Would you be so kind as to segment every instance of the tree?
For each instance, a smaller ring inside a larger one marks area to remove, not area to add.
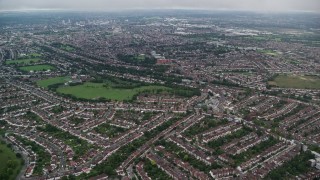
[[[16,153],[16,157],[18,158],[22,158],[22,155],[20,153]]]
[[[185,157],[183,158],[186,162],[189,158],[187,154],[183,156]]]
[[[7,167],[10,168],[14,169],[17,165],[17,162],[13,160],[8,160],[7,163]]]
[[[68,180],[68,177],[66,176],[64,176],[60,179],[63,180]]]
[[[76,177],[72,174],[68,176],[68,179],[71,180],[76,180]]]
[[[7,144],[7,147],[11,149],[12,148],[12,144]]]

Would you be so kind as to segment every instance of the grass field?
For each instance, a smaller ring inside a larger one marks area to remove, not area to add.
[[[258,52],[264,54],[272,56],[276,56],[280,55],[280,53],[272,50],[258,50]]]
[[[25,71],[29,71],[27,72],[32,71],[40,71],[53,70],[56,68],[50,65],[35,65],[33,66],[27,66],[19,67],[20,70]]]
[[[96,99],[102,97],[108,99],[121,101],[122,100],[130,100],[134,97],[133,96],[145,90],[156,90],[160,89],[164,90],[169,89],[169,88],[162,86],[142,86],[137,88],[129,89],[118,89],[110,87],[105,87],[104,88],[103,83],[90,83],[88,82],[81,85],[61,87],[56,90],[60,93],[72,95],[78,98],[89,99]]]
[[[8,178],[6,178],[4,179],[14,180],[19,173],[22,167],[21,163],[22,159],[17,158],[15,152],[8,148],[6,144],[1,143],[0,146],[0,172],[2,173],[8,170],[9,169],[11,169],[10,172],[5,172],[8,174]],[[12,168],[9,167],[11,166]],[[0,178],[1,180],[1,176]]]
[[[272,85],[283,88],[288,88],[307,89],[320,89],[320,78],[316,76],[312,76],[294,75],[279,75],[272,81],[268,81],[269,85]]]
[[[56,78],[52,78],[41,80],[40,80],[36,82],[38,86],[47,88],[49,86],[55,84],[64,83],[69,81],[71,79],[68,77],[54,77]]]
[[[38,62],[42,59],[39,58],[25,58],[27,59],[12,60],[11,60],[4,62],[8,65],[9,64],[26,64]]]

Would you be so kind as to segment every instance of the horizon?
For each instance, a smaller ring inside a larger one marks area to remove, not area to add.
[[[107,10],[77,9],[27,9],[5,10],[0,10],[0,13],[27,13],[48,12],[53,12],[57,13],[61,12],[66,13],[79,13],[83,12],[90,13],[109,13],[130,12],[161,12],[174,11],[181,12],[185,11],[185,12],[206,13],[222,13],[226,12],[237,13],[246,13],[267,14],[320,14],[320,12],[316,11],[299,10],[281,11],[270,11],[250,10],[228,9],[187,9],[189,8],[179,9],[162,8],[160,9],[156,8],[152,9],[147,9],[143,8],[139,9],[135,9],[119,9],[115,10],[115,9],[111,10],[111,9]]]
[[[214,11],[218,10],[227,11],[238,11],[261,12],[307,12],[320,13],[320,2],[317,0],[307,0],[303,1],[297,0],[263,0],[259,1],[253,0],[226,0],[222,2],[218,0],[201,0],[196,2],[193,0],[187,0],[183,1],[179,0],[174,1],[172,0],[130,0],[132,1],[122,0],[116,2],[112,2],[109,0],[104,1],[100,0],[93,0],[89,2],[84,0],[68,0],[64,1],[60,0],[49,0],[45,1],[37,0],[0,0],[0,11],[48,11],[52,10],[65,11],[85,11],[108,12],[120,11],[137,10],[205,10]]]

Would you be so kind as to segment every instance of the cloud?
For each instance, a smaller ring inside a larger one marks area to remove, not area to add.
[[[311,11],[320,12],[320,0],[116,0],[118,1],[112,0],[0,0],[0,10],[12,10],[35,9],[62,9],[85,10],[111,10],[134,9],[174,9],[178,8],[183,9],[221,9],[242,10],[265,11]]]

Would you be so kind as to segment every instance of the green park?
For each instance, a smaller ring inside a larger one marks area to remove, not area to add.
[[[122,101],[123,100],[131,100],[133,97],[141,92],[146,91],[156,91],[160,90],[161,91],[169,89],[169,88],[162,86],[143,86],[130,89],[119,88],[115,88],[111,86],[106,86],[106,84],[104,83],[97,83],[87,82],[85,83],[80,85],[59,87],[56,91],[63,94],[71,95],[77,98],[88,99],[93,99],[104,98],[106,99]]]
[[[5,179],[12,180],[16,179],[16,177],[19,173],[21,169],[23,164],[23,160],[21,155],[14,152],[11,145],[7,145],[4,141],[1,141],[0,146],[0,179]]]
[[[57,77],[41,80],[40,80],[36,82],[38,86],[46,88],[48,88],[48,86],[56,84],[62,84],[68,82],[70,79],[71,78],[67,76],[63,76],[61,77]]]
[[[302,75],[298,75],[288,74],[286,75],[280,75],[276,76],[273,80],[269,81],[269,85],[278,87],[283,88],[287,88],[306,89],[320,89],[320,77],[316,76]]]
[[[19,67],[20,70],[28,72],[33,71],[41,71],[54,70],[55,68],[54,66],[46,64],[44,64],[42,65],[26,66]]]

